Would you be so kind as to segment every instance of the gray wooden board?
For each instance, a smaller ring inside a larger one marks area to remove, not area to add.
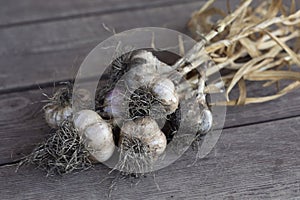
[[[58,20],[66,18],[85,17],[83,16],[98,15],[103,13],[114,12],[118,12],[126,10],[139,9],[143,9],[149,7],[156,7],[164,5],[168,5],[176,3],[184,3],[194,1],[192,0],[150,0],[152,1],[144,0],[63,0],[65,1],[57,0],[46,1],[32,0],[23,1],[17,0],[11,0],[7,1],[0,1],[0,26],[2,27],[23,25],[25,24],[41,22]]]
[[[262,124],[225,129],[213,152],[203,159],[198,161],[195,165],[187,167],[194,161],[195,151],[189,150],[178,160],[168,167],[157,172],[155,180],[160,189],[159,191],[151,176],[142,179],[138,186],[132,186],[130,180],[122,180],[118,181],[115,189],[112,193],[112,199],[166,199],[270,199],[274,200],[285,199],[300,199],[300,152],[299,117]],[[1,166],[0,171],[0,189],[1,199],[104,199],[112,180],[116,173],[108,175],[109,169],[101,164],[96,166],[94,170],[62,177],[52,177],[46,178],[44,173],[31,166],[23,167],[15,174],[15,166]]]
[[[33,89],[41,85],[51,86],[53,82],[73,78],[82,60],[92,48],[112,34],[102,28],[102,23],[115,28],[117,32],[137,27],[150,26],[168,27],[186,33],[185,25],[193,11],[198,9],[204,1],[196,2],[192,0],[163,0],[145,1],[130,0],[92,1],[73,0],[41,2],[36,0],[0,2],[0,94],[0,164],[0,199],[102,199],[107,194],[111,179],[106,180],[100,185],[101,180],[114,175],[107,175],[109,169],[102,165],[97,165],[96,169],[73,175],[45,178],[45,174],[31,166],[22,168],[18,173],[14,173],[15,167],[6,164],[19,159],[30,152],[36,144],[42,141],[50,131],[43,119],[41,100],[46,99],[40,94],[44,91]],[[117,188],[112,194],[112,199],[135,199],[139,196],[148,199],[300,199],[299,120],[299,106],[300,94],[299,90],[279,99],[266,103],[241,107],[229,107],[226,118],[225,129],[215,149],[208,156],[191,167],[185,167],[194,161],[195,151],[189,150],[184,156],[169,167],[158,172],[155,179],[162,190],[158,191],[152,177],[145,178],[136,186],[132,187],[129,180],[118,181]],[[254,94],[260,95],[262,90],[254,84],[247,89]],[[219,7],[225,7],[226,1],[218,1]],[[52,86],[44,90],[51,95]],[[268,89],[265,93],[270,94],[273,89]]]
[[[192,12],[200,7],[204,3],[200,1],[195,3],[188,3],[184,5],[174,5],[165,7],[153,8],[142,10],[127,11],[110,14],[104,14],[99,16],[95,16],[76,19],[71,19],[31,25],[13,27],[0,30],[0,37],[1,41],[0,52],[0,90],[36,85],[38,83],[47,83],[55,81],[73,78],[83,58],[101,41],[112,35],[102,27],[102,22],[114,28],[118,32],[132,28],[148,26],[168,27],[182,32],[186,32],[185,25],[189,19]],[[150,44],[151,38],[148,39]]]
[[[53,92],[52,87],[41,90],[32,90],[0,95],[0,164],[8,163],[18,159],[27,154],[33,149],[35,145],[42,141],[51,130],[47,126],[43,117],[42,106],[45,104],[40,101],[48,99],[41,94],[44,92],[51,96]],[[300,90],[297,90],[277,100],[261,104],[236,107],[228,107],[228,111],[226,115],[226,128],[245,125],[265,122],[284,118],[288,118],[300,115],[300,109],[299,105],[300,97]]]

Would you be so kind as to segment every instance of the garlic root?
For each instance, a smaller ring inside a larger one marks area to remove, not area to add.
[[[164,152],[166,148],[167,144],[166,136],[164,134],[160,129],[158,125],[155,120],[154,120],[149,117],[142,117],[144,118],[139,118],[135,120],[129,121],[125,123],[124,124],[121,129],[120,138],[120,142],[119,142],[122,149],[122,141],[124,137],[131,138],[135,138],[141,141],[142,144],[149,147],[149,150],[155,159],[156,158]]]

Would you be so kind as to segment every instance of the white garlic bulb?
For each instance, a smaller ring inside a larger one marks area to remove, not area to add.
[[[53,128],[56,128],[60,126],[64,120],[66,120],[72,116],[72,108],[69,106],[67,106],[63,107],[58,105],[50,104],[51,105],[47,105],[44,107],[45,115],[45,119],[49,126]]]
[[[146,51],[140,51],[131,58],[132,64],[131,68],[119,81],[115,89],[123,89],[125,84],[125,91],[123,91],[123,95],[118,95],[121,97],[116,100],[122,102],[128,102],[132,93],[142,88],[142,90],[149,91],[153,96],[160,104],[162,106],[160,110],[164,110],[164,114],[168,115],[176,111],[178,107],[179,103],[179,97],[176,90],[174,83],[169,79],[163,76],[167,73],[172,71],[172,68],[168,65],[162,62],[150,52]],[[121,103],[117,103],[115,106],[107,107],[106,112],[112,112],[111,108],[115,107],[115,113],[126,113],[127,106]],[[107,99],[111,99],[111,95],[108,95]],[[111,105],[115,104],[111,100]]]
[[[51,101],[46,105],[44,106],[45,118],[45,119],[49,126],[53,128],[57,128],[61,125],[63,121],[71,119],[73,114],[72,103],[72,94],[74,98],[75,97],[77,107],[79,107],[77,109],[81,108],[90,107],[91,103],[92,103],[91,98],[91,96],[88,90],[84,89],[77,89],[74,94],[72,93],[71,95],[71,88],[67,87],[63,87],[65,88],[61,88],[57,91],[55,93],[53,97],[49,99]]]
[[[75,128],[77,128],[80,135],[83,139],[86,148],[90,153],[97,161],[102,162],[107,161],[112,155],[114,151],[115,145],[114,143],[112,130],[109,124],[102,119],[97,113],[91,110],[82,110],[75,114],[73,120]]]
[[[119,143],[122,144],[122,140],[126,137],[127,138],[135,138],[140,140],[143,145],[147,145],[154,158],[156,158],[164,152],[166,148],[167,144],[166,136],[164,134],[160,129],[158,125],[155,120],[154,120],[149,117],[143,117],[145,118],[140,118],[126,122],[124,124],[121,129],[120,138],[120,139]]]
[[[211,111],[209,109],[205,108],[206,109],[202,110],[199,121],[198,132],[201,134],[205,134],[209,132],[212,128],[213,124],[213,117]]]
[[[153,95],[159,100],[164,107],[167,113],[169,114],[173,113],[177,109],[179,104],[179,100],[178,96],[176,92],[174,83],[169,79],[163,78],[165,79],[162,79],[154,80],[150,87],[151,87]]]

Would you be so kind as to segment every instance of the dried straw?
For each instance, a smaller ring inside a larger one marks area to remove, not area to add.
[[[207,75],[208,77],[221,70],[222,78],[225,83],[228,102],[220,102],[216,104],[239,105],[243,105],[253,103],[260,103],[276,99],[300,87],[300,73],[288,66],[296,65],[300,67],[300,57],[299,53],[300,45],[300,11],[296,11],[296,7],[295,0],[291,0],[291,5],[289,9],[284,5],[281,0],[275,0],[261,1],[258,5],[254,6],[251,0],[243,0],[237,9],[226,16],[226,11],[221,10],[213,6],[214,0],[210,0],[199,10],[193,14],[188,26],[191,31],[198,40],[202,40],[190,54],[195,57],[202,47],[200,46],[205,46],[205,50],[212,58],[216,65],[207,69]],[[281,81],[289,81],[288,85],[282,89],[278,89],[277,93],[268,96],[250,97],[247,96],[247,83],[252,82],[260,82],[263,81],[262,87],[267,87],[275,84],[277,87]],[[229,95],[236,86],[239,88],[240,94],[238,99],[229,100]],[[217,16],[224,18],[216,22],[211,21]],[[190,59],[191,56],[185,55]]]

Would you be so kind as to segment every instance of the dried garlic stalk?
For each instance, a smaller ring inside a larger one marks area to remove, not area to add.
[[[211,56],[216,65],[207,69],[207,75],[208,77],[221,70],[226,87],[226,91],[228,102],[221,102],[217,104],[238,105],[266,102],[280,97],[295,89],[300,87],[300,73],[289,66],[295,65],[300,66],[300,56],[299,52],[300,46],[300,11],[296,11],[296,7],[295,0],[291,0],[289,9],[282,2],[282,0],[274,0],[262,1],[256,6],[252,6],[252,0],[244,0],[232,14],[225,15],[226,12],[212,6],[214,0],[210,0],[198,11],[193,14],[188,26],[197,39],[202,39],[190,53],[193,57],[187,55],[188,60],[195,60],[200,49],[205,47],[205,51]],[[279,85],[282,80],[294,81],[280,90],[278,86],[278,93],[269,96],[259,97],[247,97],[246,81],[265,81],[262,87],[266,87],[275,84]],[[237,100],[229,100],[229,94],[237,84],[241,93]],[[211,21],[217,16],[223,18],[215,23]],[[177,67],[183,63],[181,61]],[[225,70],[228,74],[223,74]]]

